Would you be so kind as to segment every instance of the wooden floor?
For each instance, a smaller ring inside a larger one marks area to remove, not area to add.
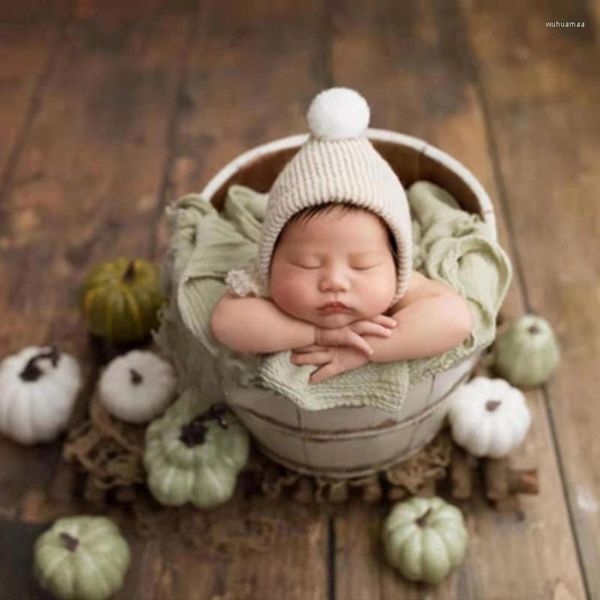
[[[376,541],[385,509],[353,505],[334,516],[257,499],[243,509],[288,516],[282,542],[262,553],[206,558],[173,541],[133,539],[134,562],[118,599],[327,600],[417,599],[511,600],[600,598],[600,399],[596,382],[600,365],[600,67],[600,2],[580,0],[478,2],[363,0],[161,0],[1,1],[0,23],[0,356],[27,345],[54,342],[88,362],[90,353],[77,302],[77,288],[89,264],[116,255],[140,255],[160,260],[166,233],[162,207],[172,198],[199,189],[226,162],[254,145],[306,130],[303,112],[314,93],[333,84],[357,87],[372,104],[372,125],[421,137],[464,162],[484,184],[496,206],[501,241],[513,260],[516,275],[503,311],[509,319],[533,310],[552,321],[564,351],[559,371],[548,385],[527,394],[535,424],[515,463],[540,470],[541,495],[524,499],[525,519],[499,514],[475,500],[467,516],[472,542],[464,565],[436,590],[407,584],[383,564]],[[31,576],[31,543],[47,524],[36,507],[60,476],[60,444],[26,449],[0,439],[0,599],[45,598]],[[546,27],[546,21],[585,22],[585,27]]]

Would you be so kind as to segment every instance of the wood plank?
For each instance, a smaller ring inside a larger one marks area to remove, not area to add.
[[[71,2],[68,0],[54,0],[51,2],[41,2],[38,0],[24,0],[18,3],[13,2],[10,0],[0,0],[0,22],[6,25],[15,26],[25,26],[31,28],[36,28],[41,25],[59,21],[66,19],[69,15]]]
[[[33,546],[37,538],[46,529],[46,525],[36,524],[26,524],[11,520],[0,519],[0,575],[2,583],[1,597],[9,600],[26,598],[30,600],[51,600],[51,596],[42,591],[35,580],[32,573],[33,557]]]
[[[252,600],[256,598],[283,598],[297,600],[323,600],[328,598],[329,581],[328,554],[329,549],[328,528],[328,516],[323,510],[311,505],[303,505],[290,500],[279,502],[263,498],[258,498],[251,503],[251,512],[261,515],[266,515],[276,529],[274,542],[262,552],[250,554],[250,560],[243,554],[238,554],[235,559],[228,561],[223,574],[223,594],[230,593],[232,598],[243,600]]]
[[[315,0],[304,3],[269,3],[263,0],[229,2],[225,8],[222,3],[206,0],[202,5],[197,39],[192,52],[185,89],[180,99],[184,109],[178,123],[176,149],[167,192],[167,198],[177,198],[183,194],[201,190],[211,177],[243,151],[279,138],[306,131],[305,110],[313,95],[324,86],[321,63],[324,31],[321,23],[319,3]],[[160,226],[157,248],[165,247],[166,228],[162,213],[157,216]]]
[[[172,598],[207,600],[227,599],[236,600],[252,600],[259,598],[319,599],[325,597],[320,591],[321,583],[326,581],[327,530],[315,516],[315,508],[285,501],[280,502],[257,496],[244,499],[239,492],[234,500],[223,506],[206,512],[197,510],[200,521],[206,514],[208,526],[197,530],[202,537],[191,543],[176,530],[144,542],[132,537],[137,555],[130,578],[118,595],[119,599],[139,597],[149,600]]]
[[[593,30],[599,3],[559,9],[554,2],[535,2],[526,17],[514,1],[502,6],[502,16],[490,6],[481,7],[469,14],[469,27],[478,58],[483,93],[487,104],[499,168],[506,185],[506,196],[527,298],[527,309],[539,313],[552,323],[562,346],[562,362],[556,374],[544,388],[541,400],[547,404],[562,467],[572,518],[587,579],[589,595],[600,597],[600,574],[597,568],[600,558],[600,483],[597,476],[600,453],[596,440],[600,416],[595,390],[600,346],[600,254],[597,247],[600,236],[600,205],[597,201],[600,119],[597,108],[600,94],[598,63],[600,48]],[[546,20],[585,21],[585,28],[546,28]],[[507,13],[520,16],[509,23]]]
[[[1,226],[4,242],[0,251],[0,278],[6,291],[0,298],[3,319],[0,324],[1,355],[9,354],[25,345],[54,343],[78,357],[89,370],[93,365],[93,354],[78,307],[78,288],[87,269],[96,261],[120,255],[146,255],[157,205],[162,201],[163,182],[169,149],[165,143],[176,110],[184,56],[191,29],[188,2],[164,3],[162,11],[155,8],[144,18],[114,18],[110,30],[101,35],[92,16],[70,22],[56,60],[40,96],[40,107],[32,122],[15,166],[13,185],[4,202],[7,217]],[[53,482],[62,442],[27,448],[0,439],[0,506],[4,514],[32,521],[44,518],[44,503],[38,496]],[[29,564],[24,562],[18,577],[29,578]],[[2,587],[13,597],[24,597],[18,592]]]
[[[2,133],[0,140],[0,197],[5,195],[13,175],[13,169],[33,114],[36,110],[38,95],[55,53],[61,30],[60,23],[45,23],[38,26],[24,25],[11,25],[0,22],[0,57],[5,57],[0,63],[0,129]],[[3,219],[0,211],[0,224]]]
[[[511,250],[510,236],[498,195],[497,173],[489,155],[488,127],[479,92],[469,41],[465,33],[462,11],[452,3],[430,1],[418,4],[380,3],[339,8],[333,13],[332,72],[334,82],[362,90],[371,103],[374,126],[405,132],[422,138],[446,151],[466,164],[484,184],[496,206],[500,241],[505,249]],[[526,520],[522,521],[495,513],[481,502],[473,502],[467,519],[472,538],[470,550],[462,567],[436,590],[426,589],[404,582],[377,558],[373,559],[384,514],[357,507],[336,520],[336,598],[419,598],[423,596],[441,598],[547,598],[561,589],[575,598],[583,597],[583,589],[546,410],[538,395],[534,392],[527,395],[535,421],[526,444],[515,456],[515,463],[538,467],[543,490],[540,496],[524,500]],[[504,311],[509,319],[520,314],[524,307],[519,281],[514,281]]]
[[[172,165],[166,197],[170,199],[201,189],[216,172],[236,156],[256,145],[305,130],[304,112],[311,97],[321,87],[319,63],[323,32],[321,24],[319,3],[315,0],[303,3],[273,3],[267,0],[243,1],[203,3],[188,66],[185,87],[180,100],[184,109],[177,124]],[[286,541],[259,555],[225,557],[208,561],[192,557],[184,546],[168,543],[160,555],[176,556],[181,575],[175,578],[174,588],[169,588],[173,597],[216,598],[275,598],[320,600],[327,597],[328,583],[327,563],[328,517],[318,511],[308,511],[287,501],[270,505],[265,499],[258,498],[246,508],[250,518],[264,510],[276,517],[285,513],[291,529]],[[166,242],[166,226],[163,215],[159,212],[157,237],[153,245],[159,255]],[[294,511],[307,514],[302,527],[294,527]]]
[[[10,56],[10,60],[0,61],[0,79],[2,91],[0,95],[0,128],[3,134],[0,144],[0,249],[2,258],[8,258],[2,251],[9,248],[12,244],[8,227],[11,186],[17,186],[24,182],[15,181],[15,168],[21,158],[23,146],[27,138],[32,121],[39,108],[39,101],[61,40],[62,25],[59,21],[62,3],[56,3],[55,10],[45,15],[47,21],[35,25],[3,22],[0,26],[0,51],[3,56]],[[26,453],[31,459],[30,463],[35,469],[25,472],[34,477],[41,472],[46,472],[55,463],[55,453],[48,451],[48,445],[26,450],[7,440],[0,438],[0,451],[3,462],[1,479],[0,512],[6,517],[15,517],[18,503],[17,499],[22,490],[23,471],[21,462],[18,458]],[[32,324],[23,325],[23,318],[6,320],[0,326],[0,358],[9,353],[11,332],[10,327],[16,333],[19,327],[32,328]],[[6,294],[9,264],[6,259],[0,262],[0,278],[5,284],[2,291]],[[13,216],[19,226],[27,226],[27,214]],[[34,180],[39,174],[34,170],[29,176]]]

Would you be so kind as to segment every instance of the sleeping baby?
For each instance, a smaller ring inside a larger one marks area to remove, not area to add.
[[[405,192],[396,174],[365,136],[370,117],[367,102],[356,92],[346,88],[331,88],[316,96],[307,112],[311,135],[281,172],[270,190],[257,259],[251,266],[228,273],[228,290],[216,305],[211,318],[211,332],[218,341],[236,352],[260,354],[291,350],[290,359],[295,365],[315,365],[309,381],[315,383],[371,362],[388,362],[436,356],[462,343],[469,335],[475,322],[464,299],[451,288],[412,270],[411,220]]]

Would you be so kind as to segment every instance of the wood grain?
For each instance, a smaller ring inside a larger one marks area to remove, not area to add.
[[[0,519],[0,574],[2,585],[0,592],[0,597],[10,600],[16,599],[41,600],[51,600],[51,596],[43,592],[30,574],[30,570],[33,563],[33,546],[37,537],[46,529],[46,525],[37,524],[33,525],[22,523],[18,521]]]
[[[47,24],[34,29],[26,26],[8,25],[3,22],[0,26],[0,56],[11,57],[11,60],[1,60],[0,66],[0,127],[3,133],[0,143],[0,193],[5,197],[12,179],[15,160],[33,114],[36,110],[38,93],[51,64],[61,32],[61,27],[57,24]]]
[[[317,78],[321,37],[320,7],[316,1],[301,3],[274,3],[267,0],[248,2],[237,0],[226,3],[211,1],[203,2],[186,70],[186,81],[179,98],[182,108],[173,141],[173,153],[166,194],[168,200],[201,189],[216,172],[239,154],[258,144],[304,130],[304,111],[309,100],[322,84]],[[307,516],[303,527],[291,531],[286,543],[250,560],[244,556],[213,561],[212,567],[202,562],[198,575],[177,579],[179,597],[215,598],[249,598],[323,599],[327,597],[328,581],[327,562],[328,518],[316,512]],[[157,238],[153,245],[159,254],[166,241],[166,228],[162,213],[157,213]],[[292,528],[294,504],[287,501],[280,507],[273,505],[273,515],[286,510]],[[193,559],[175,545],[169,547],[191,568]],[[254,510],[265,510],[258,500]],[[212,577],[201,575],[215,571]]]
[[[320,4],[315,0],[304,3],[274,3],[261,0],[228,2],[226,7],[214,0],[202,2],[197,36],[191,52],[186,83],[179,99],[183,108],[177,126],[177,141],[166,196],[171,200],[191,191],[200,191],[212,176],[240,153],[260,144],[295,133],[306,132],[305,110],[313,95],[321,89],[322,32]],[[156,247],[164,247],[166,231],[161,212]]]
[[[361,89],[370,98],[374,125],[402,131],[422,138],[461,160],[482,181],[496,205],[500,243],[511,252],[511,236],[498,193],[498,182],[502,179],[489,155],[489,126],[481,99],[473,53],[461,10],[449,2],[426,2],[400,7],[394,2],[338,8],[333,15],[332,65],[334,82]],[[528,394],[534,422],[526,444],[515,457],[517,464],[539,468],[542,490],[539,497],[524,499],[526,519],[522,521],[495,513],[481,501],[470,505],[468,523],[472,538],[471,549],[463,566],[437,589],[426,591],[436,598],[548,598],[558,581],[575,597],[582,597],[584,593],[548,417],[541,398],[535,392]],[[373,560],[373,551],[383,515],[368,515],[357,508],[336,521],[336,544],[338,551],[336,564],[337,598],[368,598],[421,597],[423,590],[404,581],[378,560]],[[524,309],[522,283],[516,277],[503,310],[509,319],[518,316]],[[365,590],[361,597],[355,590]],[[553,542],[562,539],[559,547]]]
[[[157,205],[162,201],[161,188],[168,150],[164,142],[175,111],[183,56],[190,31],[189,15],[183,10],[157,11],[156,3],[145,18],[121,17],[118,11],[111,12],[111,27],[96,24],[92,15],[70,17],[52,65],[39,89],[39,107],[31,116],[15,158],[9,191],[3,200],[1,276],[5,293],[0,297],[2,354],[8,354],[25,345],[54,343],[78,357],[91,377],[94,358],[78,308],[78,289],[87,270],[96,261],[120,255],[145,255]],[[0,440],[0,505],[4,513],[31,521],[41,520],[42,503],[32,504],[31,499],[53,483],[61,452],[60,442],[26,449],[4,439]],[[31,39],[47,39],[48,24],[32,27]],[[30,578],[30,563],[24,563],[20,577]],[[28,58],[33,73],[41,62]]]
[[[519,263],[527,309],[546,317],[554,327],[563,349],[561,365],[538,399],[547,406],[552,436],[560,461],[572,519],[587,580],[589,595],[600,598],[600,575],[597,568],[600,558],[600,485],[597,475],[600,453],[596,440],[600,419],[595,388],[591,384],[597,372],[600,343],[600,251],[600,204],[597,199],[600,180],[598,174],[600,119],[597,108],[600,97],[600,48],[594,33],[594,15],[590,6],[582,4],[567,11],[550,2],[534,2],[526,19],[516,19],[512,23],[483,7],[469,14],[469,26],[478,58],[480,78],[488,113],[498,170],[506,183],[503,194],[511,220],[515,254]],[[566,19],[586,22],[585,29],[546,28],[545,21]],[[516,3],[508,2],[511,12],[517,12]]]
[[[35,29],[22,24],[0,23],[0,55],[11,58],[0,62],[0,128],[2,135],[0,142],[0,251],[0,279],[3,283],[1,298],[6,298],[11,281],[10,272],[11,266],[5,251],[13,244],[6,231],[10,201],[9,197],[12,186],[19,185],[14,171],[32,120],[39,107],[39,95],[57,52],[57,46],[60,41],[62,25],[52,18]],[[11,518],[16,515],[19,498],[27,482],[23,480],[22,457],[27,457],[31,469],[27,471],[34,477],[47,471],[55,461],[55,453],[47,453],[47,448],[25,449],[0,437],[0,453],[2,464],[0,479],[0,511],[3,516]],[[0,320],[0,357],[5,356],[12,344],[19,344],[18,338],[22,330],[33,329],[35,325],[24,323],[25,317],[15,319],[14,316]],[[27,220],[17,216],[16,220],[22,223]],[[0,298],[0,306],[6,302]]]

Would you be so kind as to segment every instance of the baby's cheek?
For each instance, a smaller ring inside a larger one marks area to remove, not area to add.
[[[396,284],[395,274],[388,274],[371,278],[362,282],[362,289],[359,294],[365,304],[366,311],[373,314],[381,314],[390,307],[393,298],[395,294]]]
[[[303,278],[291,273],[272,277],[270,284],[270,291],[273,302],[280,308],[289,314],[299,317],[303,317],[305,312],[312,306],[311,302],[310,283]]]

